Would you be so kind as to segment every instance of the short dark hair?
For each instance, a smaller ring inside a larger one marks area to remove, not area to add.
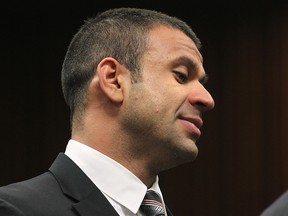
[[[86,102],[86,91],[95,73],[95,69],[101,60],[106,57],[112,57],[125,66],[130,72],[132,82],[137,82],[141,77],[141,65],[140,61],[147,45],[147,36],[150,30],[156,26],[163,25],[180,30],[193,40],[197,47],[200,48],[201,42],[189,26],[183,21],[179,19],[157,11],[147,9],[133,8],[114,8],[97,14],[94,18],[87,19],[79,30],[74,36],[68,48],[64,61],[62,69],[62,87],[65,100],[71,111],[71,118],[73,118],[74,112],[84,110]]]

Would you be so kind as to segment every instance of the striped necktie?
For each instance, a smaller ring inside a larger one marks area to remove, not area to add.
[[[164,207],[159,194],[154,191],[150,190],[149,189],[146,193],[146,194],[140,208],[141,209],[141,213],[145,216],[165,216],[165,214]]]

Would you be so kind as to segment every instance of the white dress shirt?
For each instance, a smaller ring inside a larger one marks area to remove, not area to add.
[[[117,162],[96,150],[86,145],[73,140],[69,140],[65,152],[66,155],[77,164],[80,168],[100,190],[105,196],[120,216],[140,216],[139,208],[146,193],[147,188],[145,184],[131,172],[126,168]],[[151,189],[159,193],[163,202],[164,203],[161,191],[158,184],[158,175],[156,180],[150,189]]]

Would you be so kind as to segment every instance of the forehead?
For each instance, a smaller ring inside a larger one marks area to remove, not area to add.
[[[203,63],[203,58],[195,44],[192,39],[188,37],[185,33],[177,29],[171,28],[164,26],[158,26],[150,31],[149,36],[149,43],[147,53],[154,57],[152,58],[157,58],[157,57],[166,59],[173,58],[177,58],[180,56],[184,56],[191,59],[193,62],[201,64]]]

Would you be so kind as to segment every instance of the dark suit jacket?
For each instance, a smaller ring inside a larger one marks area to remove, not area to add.
[[[288,214],[288,191],[287,191],[284,193],[268,207],[260,216],[287,216]]]
[[[8,185],[0,188],[0,215],[3,216],[73,216],[118,216],[118,214],[111,205],[102,193],[82,171],[72,160],[64,154],[60,153],[50,168],[48,172],[28,180],[21,182]],[[173,216],[172,215],[168,208],[168,215]]]

